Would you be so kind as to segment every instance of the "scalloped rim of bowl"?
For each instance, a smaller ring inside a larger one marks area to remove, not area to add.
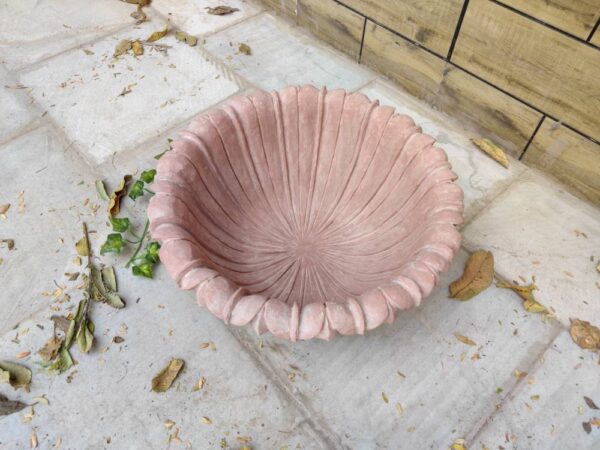
[[[196,291],[197,302],[226,323],[238,326],[251,324],[259,335],[268,331],[276,336],[294,341],[316,338],[329,339],[337,333],[344,335],[361,334],[384,323],[392,323],[398,311],[418,306],[430,293],[439,280],[439,274],[447,269],[460,246],[461,236],[455,226],[463,222],[463,191],[454,182],[458,176],[452,171],[444,151],[434,146],[435,140],[421,132],[418,126],[418,131],[410,135],[426,136],[427,145],[417,151],[431,147],[443,154],[450,175],[438,184],[450,184],[448,202],[442,206],[454,213],[444,220],[435,221],[442,225],[411,260],[405,263],[388,282],[363,292],[355,298],[350,297],[343,301],[315,301],[300,307],[295,301],[291,306],[279,300],[248,292],[214,270],[204,265],[203,257],[190,240],[190,234],[183,231],[165,216],[165,207],[156,194],[151,200],[148,209],[152,237],[162,242],[160,257],[170,275],[182,289]],[[259,90],[235,98],[254,98],[267,95],[277,97],[286,90],[312,89],[323,95],[340,90],[317,89],[311,86],[291,87],[269,93]],[[391,108],[378,105],[378,100],[370,101],[363,93],[345,93],[346,98],[357,96],[365,99],[375,108]],[[181,132],[181,138],[172,142],[173,153],[191,132],[188,127]],[[225,106],[221,105],[200,113],[199,118]],[[161,178],[162,157],[158,166],[157,179]],[[158,195],[164,192],[160,189],[154,190]]]

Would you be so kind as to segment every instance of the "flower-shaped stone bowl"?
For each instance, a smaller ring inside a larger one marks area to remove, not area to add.
[[[258,334],[268,331],[281,338],[294,340],[358,334],[394,320],[397,311],[415,307],[428,296],[460,246],[460,235],[455,226],[463,221],[463,196],[444,151],[409,118],[360,94],[302,86],[269,93],[261,91],[239,96],[196,117],[159,161],[153,195],[148,210],[152,237],[162,242],[160,257],[170,275],[182,289],[195,290],[197,302],[226,323],[239,326],[251,324]]]

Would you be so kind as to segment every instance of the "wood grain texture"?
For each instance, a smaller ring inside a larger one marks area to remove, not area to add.
[[[593,142],[573,131],[546,117],[524,156],[523,161],[544,171],[551,174],[566,184],[572,187],[585,198],[600,206],[600,145]]]
[[[368,20],[366,27],[361,62],[379,71],[395,81],[411,94],[429,101],[433,101],[443,77],[445,61]]]
[[[542,21],[557,28],[581,38],[585,40],[589,35],[600,15],[600,0],[498,0],[502,3]]]
[[[590,43],[599,47],[600,47],[600,27],[598,27],[595,31],[590,41]]]
[[[541,118],[542,114],[478,79],[460,69],[449,66],[446,70],[434,103],[438,108],[452,116],[476,125],[482,137],[488,138],[500,145],[509,153],[516,157],[520,156]]]
[[[452,61],[497,86],[581,131],[600,140],[600,52],[596,49],[555,31],[487,0],[472,0],[469,4],[453,54]]]
[[[332,0],[299,0],[297,14],[298,24],[308,29],[319,38],[345,53],[356,59],[359,55],[364,23],[363,17],[340,4]]]
[[[366,30],[361,62],[381,72],[396,82],[409,93],[424,99],[450,115],[459,117],[472,129],[502,145],[507,151],[515,156],[520,155],[533,131],[541,118],[541,114],[527,106],[465,72],[448,64],[443,60],[397,36],[372,22],[368,22]]]
[[[261,0],[265,5],[275,12],[281,15],[286,16],[294,20],[295,20],[297,11],[297,0]]]
[[[445,56],[449,49],[464,0],[341,0],[341,2],[379,23],[421,44],[437,53]]]

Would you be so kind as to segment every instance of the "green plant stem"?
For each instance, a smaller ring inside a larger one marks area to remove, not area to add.
[[[140,239],[137,247],[135,251],[126,264],[125,267],[128,268],[135,259],[141,249],[144,240],[148,231],[149,224],[149,220],[147,218],[142,235]]]

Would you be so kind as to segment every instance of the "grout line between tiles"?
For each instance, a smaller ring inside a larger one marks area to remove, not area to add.
[[[315,434],[315,436],[321,443],[324,449],[345,449],[336,433],[319,423],[313,419],[316,415],[310,408],[303,403],[277,374],[276,370],[260,352],[246,339],[241,335],[246,333],[241,329],[234,328],[226,326],[227,329],[245,350],[248,355],[252,358],[259,369],[278,391],[282,393],[302,416],[302,421],[306,423]]]
[[[523,379],[517,380],[510,390],[502,397],[500,403],[495,406],[491,413],[486,416],[481,418],[475,425],[472,430],[465,435],[466,441],[472,444],[493,421],[496,416],[502,412],[504,406],[515,396],[512,395],[520,392],[523,387],[528,383],[524,377]],[[557,327],[556,331],[544,348],[536,355],[531,364],[524,368],[529,377],[538,371],[537,370],[541,367],[544,356],[553,345],[558,337],[565,331],[562,327]]]
[[[542,116],[536,127],[531,135],[528,140],[526,144],[518,158],[520,162],[523,158],[530,145],[534,139],[546,117],[547,116],[543,115]]]

